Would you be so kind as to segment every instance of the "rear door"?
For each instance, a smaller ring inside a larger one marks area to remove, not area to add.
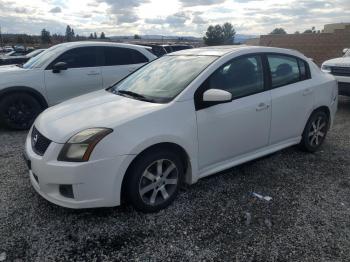
[[[137,50],[128,48],[117,47],[113,47],[109,46],[110,47],[102,47],[103,54],[104,58],[104,62],[101,68],[102,75],[103,81],[103,87],[106,88],[119,81],[149,61],[144,55]]]
[[[312,111],[314,106],[314,84],[311,78],[310,71],[307,63],[301,59],[293,56],[278,54],[267,54],[267,58],[270,70],[271,86],[272,108],[271,129],[270,144],[274,144],[301,136],[307,119]]]
[[[45,71],[45,83],[48,97],[50,102],[49,104],[57,104],[70,98],[94,91],[102,88],[102,81],[101,70],[98,66],[97,55],[97,51],[96,47],[80,47],[71,49],[65,52],[57,58],[49,65]],[[52,66],[59,62],[63,62],[67,64],[68,68],[67,70],[63,70],[58,73],[53,73]]]

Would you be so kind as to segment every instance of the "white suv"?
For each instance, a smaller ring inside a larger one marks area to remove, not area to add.
[[[7,127],[18,129],[28,129],[31,125],[38,114],[46,108],[59,103],[73,97],[108,87],[120,80],[146,63],[157,58],[151,52],[149,47],[133,45],[101,42],[73,42],[56,45],[50,48],[30,60],[22,66],[0,66],[0,119]]]
[[[72,208],[82,208],[120,205],[122,196],[140,210],[147,212],[156,211],[169,205],[175,197],[181,182],[192,184],[199,179],[239,164],[296,144],[309,151],[313,152],[321,146],[336,114],[338,92],[336,82],[332,76],[325,74],[311,61],[296,51],[264,47],[236,47],[226,46],[185,50],[166,55],[148,64],[107,90],[98,91],[70,100],[48,109],[38,117],[28,135],[25,147],[31,183],[38,193],[53,203]]]
[[[338,82],[339,90],[339,94],[341,95],[350,96],[350,49],[346,49],[348,50],[344,50],[345,52],[344,56],[342,57],[329,60],[325,61],[322,65],[322,71],[332,74]]]

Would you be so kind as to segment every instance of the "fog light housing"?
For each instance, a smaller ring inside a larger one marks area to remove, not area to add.
[[[74,198],[73,187],[72,185],[59,185],[59,191],[61,195],[67,198],[72,198],[72,199]]]

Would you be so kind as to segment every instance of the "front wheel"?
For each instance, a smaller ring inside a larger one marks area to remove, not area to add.
[[[329,118],[327,114],[323,111],[317,111],[312,114],[307,123],[302,136],[302,140],[300,143],[300,147],[304,150],[310,152],[315,152],[323,143],[327,134],[329,127]]]
[[[12,93],[5,96],[1,99],[0,104],[0,120],[4,123],[6,127],[19,130],[24,130],[29,129],[37,116],[41,113],[43,109],[39,102],[34,97],[29,94],[25,93]]]
[[[183,174],[183,165],[178,155],[172,152],[162,151],[152,151],[142,156],[138,159],[136,161],[128,174],[126,186],[126,192],[127,201],[131,203],[136,209],[145,212],[156,212],[166,207],[172,203],[178,192]]]

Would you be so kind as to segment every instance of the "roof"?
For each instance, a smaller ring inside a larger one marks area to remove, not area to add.
[[[216,56],[220,57],[230,53],[236,52],[244,50],[250,50],[253,52],[275,52],[292,53],[290,52],[296,53],[296,51],[288,49],[279,48],[262,46],[258,46],[238,45],[225,45],[223,46],[215,46],[205,47],[190,49],[183,50],[168,54],[169,55],[187,55]]]
[[[150,47],[138,45],[128,44],[111,42],[101,41],[78,41],[74,42],[70,42],[59,44],[59,46],[69,47],[73,47],[90,46],[107,46],[126,47],[132,47],[130,46],[137,48],[144,47],[142,48],[150,49]]]

